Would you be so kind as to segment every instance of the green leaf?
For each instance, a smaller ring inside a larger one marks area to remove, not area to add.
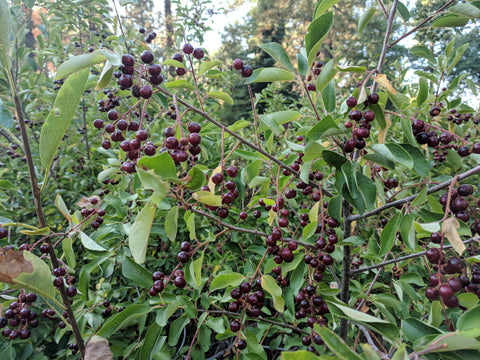
[[[447,14],[440,17],[432,22],[431,27],[435,28],[440,27],[462,27],[466,25],[469,21],[469,17],[462,16],[462,15],[451,14]]]
[[[369,8],[360,16],[358,24],[358,33],[361,34],[374,15],[376,11],[376,9],[374,8]]]
[[[149,189],[154,190],[156,194],[162,198],[164,197],[169,189],[168,184],[162,180],[159,176],[150,171],[145,171],[141,169],[137,168],[137,174],[145,189]]]
[[[195,289],[197,289],[200,287],[202,279],[201,276],[201,272],[203,264],[204,254],[204,252],[202,252],[200,257],[197,259],[193,261],[193,269],[195,284],[196,284]]]
[[[177,174],[174,162],[172,158],[168,152],[164,152],[151,157],[145,156],[139,159],[137,163],[139,167],[149,169],[153,169],[155,173],[165,179],[172,178],[177,178]]]
[[[329,136],[336,135],[344,133],[338,126],[331,115],[327,115],[308,131],[307,134],[308,139],[315,141]]]
[[[92,251],[96,251],[103,252],[108,250],[104,248],[96,243],[96,242],[83,232],[80,232],[80,239],[82,243],[82,244],[85,248],[86,249]]]
[[[352,198],[356,198],[358,194],[357,180],[356,178],[355,165],[357,164],[353,164],[349,162],[347,162],[341,166],[341,171],[345,180],[345,182],[348,188],[348,190]]]
[[[44,228],[30,229],[28,229],[20,230],[21,233],[27,235],[31,236],[40,235],[46,235],[50,233],[50,229],[47,227]]]
[[[366,67],[364,66],[345,66],[335,65],[336,69],[342,72],[350,72],[359,73],[363,73],[366,71]]]
[[[328,150],[324,150],[322,154],[325,161],[329,164],[337,168],[341,167],[344,163],[348,162],[348,160],[344,157],[336,152],[335,152]]]
[[[85,87],[88,77],[89,69],[85,69],[69,77],[62,86],[55,100],[53,107],[43,125],[40,136],[39,145],[39,150],[41,162],[44,168],[48,171],[54,156],[66,132],[75,113]]]
[[[234,102],[230,95],[227,93],[220,91],[211,91],[206,94],[210,97],[212,97],[223,101],[233,106]]]
[[[161,336],[162,332],[160,326],[156,323],[154,323],[149,325],[148,329],[145,335],[145,338],[142,345],[139,356],[139,360],[149,360],[154,358],[154,355],[158,353],[164,344],[168,336]]]
[[[317,142],[313,141],[312,142],[308,142],[306,146],[305,146],[303,161],[308,161],[318,159],[322,157],[322,153],[325,149],[324,147]]]
[[[331,80],[327,85],[324,90],[322,90],[321,94],[325,109],[328,112],[334,112],[336,107],[336,98],[335,85],[335,81]]]
[[[423,77],[420,77],[419,82],[419,88],[417,94],[417,106],[420,107],[426,100],[428,96],[428,92],[429,88],[427,79]]]
[[[322,91],[334,77],[336,75],[337,71],[334,67],[334,59],[330,59],[324,66],[317,79],[316,86],[317,91]]]
[[[148,244],[148,241],[155,213],[156,207],[152,202],[148,202],[144,207],[139,213],[136,218],[134,223],[130,230],[129,235],[129,248],[136,263],[141,264],[145,261],[146,252]]]
[[[147,289],[151,287],[153,283],[152,278],[152,274],[144,267],[134,262],[132,258],[128,256],[124,256],[123,260],[121,268],[122,268],[122,275],[127,278],[133,281],[135,285]]]
[[[391,161],[402,165],[410,169],[413,167],[413,159],[405,149],[401,146],[395,143],[390,143],[388,144],[375,144],[371,145],[372,150],[386,158]]]
[[[435,334],[439,334],[441,333],[437,327],[430,326],[430,325],[423,322],[414,318],[408,318],[402,321],[402,330],[406,337],[408,339],[413,342],[427,335]]]
[[[16,287],[27,289],[36,293],[44,298],[57,302],[55,298],[56,292],[52,282],[51,270],[45,262],[29,251],[7,251],[0,259],[0,282],[8,283]]]
[[[297,119],[301,116],[300,112],[296,111],[288,110],[280,111],[268,114],[264,114],[258,116],[261,121],[259,125],[259,131],[272,130],[276,135],[280,135],[283,130],[284,129],[280,126],[286,123]]]
[[[119,330],[131,324],[138,318],[144,315],[149,313],[151,311],[151,307],[141,304],[133,304],[126,307],[125,309],[109,318],[109,319],[105,321],[101,329],[96,334],[101,337],[108,338]]]
[[[167,66],[171,66],[179,68],[185,68],[185,64],[184,64],[181,62],[171,59],[166,59],[162,64],[162,65]]]
[[[331,198],[328,204],[327,211],[329,215],[333,218],[337,220],[341,220],[341,213],[342,199],[340,195],[334,196],[336,197]]]
[[[209,292],[212,292],[216,290],[222,289],[226,287],[232,286],[233,287],[238,285],[243,282],[245,276],[242,274],[234,272],[227,274],[221,274],[216,276],[213,280],[210,285]]]
[[[72,220],[68,209],[60,194],[57,193],[55,200],[55,205],[57,208],[67,220],[70,224],[72,221]]]
[[[247,83],[269,82],[282,81],[290,81],[294,79],[294,75],[292,72],[279,68],[271,67],[269,68],[261,68],[254,70],[252,76],[248,78]]]
[[[415,230],[414,225],[415,215],[413,214],[407,214],[402,218],[400,226],[400,232],[404,243],[406,243],[411,250],[415,250],[417,246],[417,240],[415,234]]]
[[[401,144],[401,145],[413,160],[413,167],[414,169],[420,177],[427,177],[429,174],[430,168],[425,156],[418,148],[409,144]]]
[[[319,0],[316,5],[314,12],[313,19],[315,19],[319,16],[323,14],[324,12],[328,10],[337,3],[340,1],[338,0]]]
[[[205,61],[201,63],[199,67],[198,76],[199,76],[205,73],[209,70],[213,68],[222,64],[222,61],[218,60],[214,60],[210,61]]]
[[[251,123],[245,120],[238,120],[233,124],[228,127],[229,130],[236,132],[250,125],[251,125]]]
[[[7,129],[13,126],[13,119],[12,115],[1,99],[0,100],[0,126]],[[4,1],[2,0],[0,0],[0,1]]]
[[[467,3],[461,3],[452,6],[448,8],[448,12],[469,17],[469,18],[480,19],[480,9],[477,7],[471,4]]]
[[[185,186],[193,191],[198,190],[205,183],[206,179],[205,180],[205,175],[196,164],[189,172],[187,176],[187,181],[185,185]]]
[[[410,19],[411,16],[409,11],[407,7],[401,2],[399,1],[397,5],[397,10],[402,19],[406,22]]]
[[[337,315],[348,319],[352,321],[363,325],[378,332],[384,336],[390,339],[396,339],[399,335],[399,330],[396,324],[393,324],[381,319],[350,308],[346,306],[328,301],[327,302],[330,310]]]
[[[7,0],[0,0],[0,48],[6,56],[9,53],[10,41],[12,29],[12,20],[10,12],[10,8]],[[4,67],[8,72],[10,68],[9,64],[3,64]],[[0,57],[3,62],[3,56]]]
[[[297,64],[299,72],[302,76],[306,76],[308,72],[308,62],[307,57],[300,53],[298,54],[297,55]]]
[[[296,351],[282,351],[280,358],[282,360],[318,360],[317,356],[311,352],[304,350],[300,350]]]
[[[265,43],[258,46],[278,62],[286,68],[292,72],[294,72],[294,68],[287,54],[280,44],[279,44],[275,42],[271,42],[269,43]]]
[[[363,358],[350,349],[341,338],[332,331],[325,326],[321,327],[317,324],[314,324],[314,328],[316,332],[320,335],[327,346],[331,351],[337,355],[339,359],[359,360],[363,360]]]
[[[113,76],[113,72],[114,72],[112,63],[111,62],[107,60],[102,70],[102,72],[99,77],[95,90],[100,90],[106,87],[109,83]]]
[[[409,51],[412,54],[426,59],[431,61],[432,63],[436,62],[429,48],[423,45],[415,45],[410,48]]]
[[[168,338],[168,345],[173,347],[173,346],[177,345],[178,342],[183,330],[185,327],[190,321],[190,319],[186,316],[182,316],[177,319],[171,323]]]
[[[333,26],[334,18],[333,12],[329,11],[317,17],[309,26],[307,32],[305,36],[305,50],[306,48],[308,63],[307,61],[308,68],[312,65],[317,53],[331,28]]]
[[[169,318],[176,312],[180,305],[179,301],[174,301],[174,302],[157,310],[156,318],[156,322],[159,326],[163,327],[167,325],[168,323]]]
[[[58,69],[55,78],[56,80],[64,78],[68,76],[81,70],[85,69],[102,62],[106,60],[106,57],[102,51],[102,50],[93,51],[95,52],[74,56],[68,60],[62,63]],[[83,86],[82,89],[83,92]]]
[[[468,311],[461,315],[457,322],[456,328],[460,331],[464,331],[472,329],[478,329],[478,325],[480,320],[480,306],[476,306]]]
[[[169,89],[182,89],[195,90],[194,86],[189,82],[187,80],[179,79],[181,80],[170,81],[166,83],[165,82],[165,87]]]
[[[469,45],[468,43],[465,44],[455,49],[452,54],[449,58],[448,60],[447,75],[449,74],[455,65],[459,62]]]
[[[376,104],[370,104],[369,107],[374,113],[376,122],[377,122],[382,130],[385,129],[386,125],[385,115],[384,114],[383,110],[380,105]]]
[[[65,257],[67,261],[68,266],[73,269],[75,269],[76,265],[76,261],[75,254],[73,248],[73,236],[69,235],[62,240],[62,249],[65,255]]]
[[[419,206],[424,204],[427,198],[427,188],[423,188],[418,194],[416,198],[412,201],[411,206],[412,207],[414,207]]]
[[[173,242],[174,241],[176,240],[178,218],[179,208],[180,207],[176,206],[171,208],[167,215],[165,219],[165,231],[169,240]]]
[[[314,235],[316,231],[318,226],[318,222],[316,221],[312,222],[311,222],[304,227],[303,230],[303,239],[304,241],[308,239]]]
[[[372,161],[388,169],[393,170],[395,169],[395,164],[394,162],[379,154],[373,153],[375,154],[367,154],[362,157],[367,160]]]
[[[379,256],[385,256],[385,254],[391,250],[394,245],[395,240],[397,231],[400,224],[403,216],[401,213],[397,213],[392,217],[384,228],[381,233],[380,240],[381,247],[380,249]]]

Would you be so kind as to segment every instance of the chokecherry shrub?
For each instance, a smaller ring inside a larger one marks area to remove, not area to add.
[[[113,358],[158,359],[212,359],[219,358],[272,359],[337,358],[346,359],[471,359],[479,357],[480,282],[479,251],[480,220],[478,179],[480,156],[479,114],[459,94],[466,76],[449,77],[467,47],[452,40],[438,56],[422,45],[413,52],[428,63],[412,82],[383,65],[389,50],[424,24],[398,34],[392,31],[393,24],[407,9],[397,1],[380,4],[377,12],[362,14],[361,27],[373,16],[386,18],[383,51],[361,65],[343,63],[341,57],[323,47],[336,17],[342,17],[334,2],[318,1],[302,49],[293,58],[279,43],[265,43],[258,47],[275,61],[275,67],[255,68],[252,60],[230,53],[231,63],[219,61],[198,43],[184,41],[172,50],[162,47],[155,29],[124,30],[120,22],[117,34],[97,33],[98,41],[87,47],[79,41],[63,61],[56,61],[51,79],[40,71],[38,77],[51,85],[53,97],[36,102],[30,94],[37,81],[24,82],[9,54],[26,54],[15,42],[18,24],[13,20],[20,8],[0,0],[0,56],[5,73],[0,86],[0,134],[7,140],[0,170],[0,277],[3,302],[0,312],[1,354],[57,358]],[[277,110],[259,105],[252,83],[294,84],[298,104]],[[476,2],[453,5],[449,1],[425,21],[434,27],[462,25],[479,17],[480,7]],[[232,82],[248,90],[249,116],[230,124],[223,123],[221,113],[237,100],[230,90]],[[83,123],[76,134],[68,126]],[[40,47],[37,56],[50,56]]]

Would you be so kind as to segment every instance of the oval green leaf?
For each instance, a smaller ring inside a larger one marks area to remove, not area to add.
[[[207,95],[210,97],[212,97],[223,101],[233,106],[234,102],[230,95],[227,93],[220,91],[210,91]]]
[[[293,66],[287,54],[281,45],[275,42],[271,42],[269,43],[265,43],[258,46],[278,62],[293,73],[294,70]],[[332,0],[335,1],[335,2],[340,0]]]
[[[314,60],[316,56],[317,52],[325,39],[332,26],[333,26],[334,18],[333,12],[329,11],[317,17],[309,26],[307,32],[305,36],[305,47],[307,54],[308,63],[308,67],[310,67]]]
[[[292,72],[282,69],[272,67],[270,68],[261,68],[255,70],[250,78],[248,78],[247,83],[269,82],[282,81],[290,81],[294,79],[294,75]]]
[[[262,275],[261,281],[262,289],[268,292],[272,297],[274,301],[274,307],[278,312],[283,313],[285,304],[282,295],[282,291],[273,277],[269,275]]]
[[[218,60],[214,60],[210,61],[207,61],[203,62],[200,64],[198,74],[199,76],[205,73],[214,67],[218,66],[222,64],[222,61]]]
[[[221,289],[231,286],[236,286],[243,282],[245,276],[239,273],[233,272],[234,273],[225,274],[221,274],[216,276],[211,283],[210,286],[209,290],[210,292]]]
[[[61,79],[81,70],[85,69],[102,62],[106,60],[106,56],[103,54],[102,50],[93,51],[95,52],[74,56],[60,65],[55,76],[55,79]]]
[[[69,77],[60,89],[51,111],[42,127],[39,143],[39,150],[42,166],[48,171],[54,156],[66,132],[75,113],[85,87],[88,77],[89,69],[85,69]]]
[[[155,213],[156,207],[152,202],[148,202],[140,212],[137,216],[133,225],[130,230],[129,235],[128,244],[133,258],[136,263],[141,264],[145,261],[147,247],[148,245],[148,241]]]
[[[169,89],[178,89],[182,88],[190,90],[195,90],[194,86],[189,82],[187,80],[179,79],[181,80],[170,81],[172,82],[168,82],[164,85]]]
[[[374,15],[376,11],[376,9],[374,8],[369,8],[361,15],[358,24],[358,33],[361,34]]]

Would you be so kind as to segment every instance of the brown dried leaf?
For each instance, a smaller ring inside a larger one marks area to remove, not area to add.
[[[384,129],[380,129],[378,135],[378,143],[383,144],[385,143],[386,136],[387,132],[392,124],[392,123],[389,116],[387,115],[386,114],[385,119],[386,125]]]
[[[460,226],[459,222],[454,216],[445,220],[442,224],[442,231],[445,235],[454,249],[461,255],[465,250],[466,248],[459,235],[457,230]]]
[[[91,198],[87,197],[82,197],[77,204],[78,207],[84,208],[91,207],[92,205],[90,201]],[[98,201],[98,196],[97,199]]]
[[[24,258],[23,251],[8,250],[6,253],[0,253],[0,282],[3,282],[12,284],[16,283],[12,280],[16,278],[22,273],[31,273],[34,271],[34,267],[32,263]]]
[[[85,360],[109,360],[113,359],[113,355],[109,347],[109,344],[107,340],[94,334],[89,341],[86,346],[85,356]]]
[[[389,91],[394,95],[397,93],[396,89],[391,85],[385,74],[379,74],[375,77],[375,81],[381,86]]]

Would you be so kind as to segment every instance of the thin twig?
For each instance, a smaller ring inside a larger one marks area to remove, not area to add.
[[[451,4],[455,2],[455,0],[449,0],[449,1],[435,12],[409,31],[402,35],[400,37],[393,41],[389,44],[389,48],[396,44],[405,38],[417,31],[419,28],[432,19],[447,7],[451,5]]]
[[[351,215],[349,218],[350,221],[356,221],[370,217],[392,207],[409,203],[416,199],[419,194],[415,194],[383,205],[373,210],[360,215]],[[427,190],[427,194],[431,194],[439,191],[449,186],[455,178],[459,181],[467,178],[480,172],[480,165],[477,166],[454,177]]]
[[[343,251],[342,278],[342,282],[341,289],[340,298],[344,303],[348,304],[350,293],[349,289],[351,276],[351,246],[344,246]],[[350,210],[350,205],[344,198],[342,205],[343,214],[344,218],[344,223],[343,238],[346,239],[351,236],[351,221],[349,220]],[[342,318],[340,322],[340,327],[339,336],[345,340],[346,340],[348,333],[348,319]]]
[[[377,264],[366,267],[364,267],[354,270],[351,271],[351,274],[354,275],[367,271],[374,269],[380,268],[390,264],[399,262],[410,259],[419,257],[425,255],[426,251],[421,251],[423,252],[420,252],[408,255],[398,258],[390,260]],[[467,244],[480,241],[480,237],[475,237],[469,239],[465,241],[463,241],[463,244]],[[447,245],[443,247],[444,250],[452,248],[452,245]]]
[[[398,0],[394,0],[388,17],[387,28],[385,34],[384,41],[381,53],[376,70],[376,73],[379,74],[381,73],[387,52],[389,48],[388,43],[390,37],[392,32],[393,23],[396,11]],[[374,82],[372,89],[372,93],[376,93],[377,83],[378,82]]]

